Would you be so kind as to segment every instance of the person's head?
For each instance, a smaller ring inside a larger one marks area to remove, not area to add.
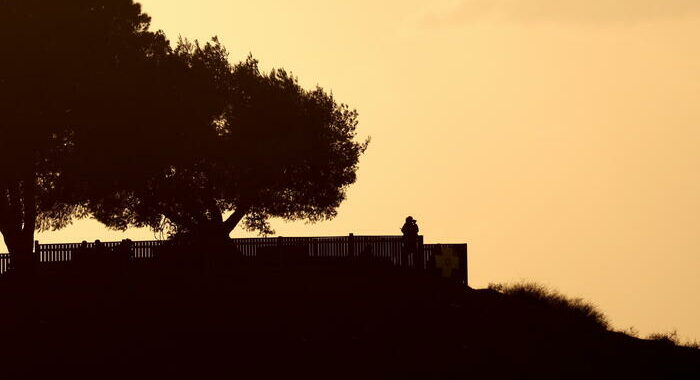
[[[412,217],[413,216],[409,216],[406,218],[406,222],[409,223],[411,223],[415,221]]]

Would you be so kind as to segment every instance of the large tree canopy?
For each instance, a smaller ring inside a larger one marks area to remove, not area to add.
[[[225,50],[216,39],[204,45],[180,41],[173,50],[162,32],[149,32],[149,19],[132,0],[71,0],[52,2],[36,0],[0,0],[0,43],[3,47],[0,69],[0,229],[11,254],[31,252],[34,230],[64,227],[73,217],[91,215],[110,227],[146,226],[176,234],[226,237],[243,219],[246,227],[270,234],[269,217],[317,221],[333,217],[355,175],[358,161],[368,143],[354,141],[358,114],[320,88],[306,90],[285,70],[262,72],[252,57],[232,67]]]
[[[140,210],[141,204],[130,202],[137,193],[150,200],[144,203],[149,208],[162,201],[157,199],[168,194],[162,178],[168,178],[174,167],[188,167],[200,160],[217,132],[210,125],[222,115],[226,95],[221,84],[227,82],[220,77],[229,75],[225,52],[218,42],[201,47],[181,41],[175,50],[161,58],[158,64],[137,72],[143,77],[133,77],[123,83],[112,86],[124,92],[118,99],[128,104],[114,109],[117,113],[104,110],[105,121],[99,129],[87,129],[73,138],[77,141],[65,170],[64,192],[82,200],[81,205],[92,211],[97,218],[109,226],[123,229],[130,225],[157,225],[161,218],[150,210]],[[109,215],[103,210],[114,210],[129,204],[130,209],[120,211],[118,215]],[[122,108],[137,109],[142,108],[140,113],[119,113]],[[144,217],[137,220],[132,217],[137,214]]]
[[[214,72],[218,88],[208,94],[218,96],[224,93],[222,112],[207,123],[191,124],[187,143],[191,144],[190,150],[183,151],[180,143],[168,141],[156,147],[157,155],[170,157],[172,162],[146,181],[137,180],[122,184],[121,189],[104,198],[90,202],[90,208],[96,217],[110,227],[123,229],[130,225],[147,226],[172,233],[207,237],[227,237],[242,219],[246,227],[266,234],[271,232],[268,221],[269,217],[279,217],[289,220],[303,219],[315,221],[334,217],[348,186],[355,181],[359,157],[366,148],[367,142],[354,141],[358,114],[320,88],[305,91],[296,79],[283,70],[273,70],[268,73],[261,72],[256,61],[251,58],[232,67],[225,65],[225,51],[217,42],[203,46],[180,44],[179,54],[187,56],[192,65],[205,68],[210,77]]]
[[[60,227],[68,223],[84,200],[75,198],[79,193],[66,190],[75,187],[66,183],[66,170],[74,160],[73,156],[79,148],[102,141],[101,150],[114,146],[113,135],[104,137],[103,133],[120,125],[131,132],[152,124],[154,112],[146,98],[158,95],[152,90],[163,87],[158,81],[159,68],[171,54],[169,44],[162,34],[148,31],[150,19],[130,0],[79,0],[53,1],[27,0],[0,0],[0,41],[3,51],[0,61],[0,193],[0,230],[11,253],[31,252],[35,228]],[[94,172],[100,170],[99,161],[91,157]]]

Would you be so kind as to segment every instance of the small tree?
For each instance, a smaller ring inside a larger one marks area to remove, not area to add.
[[[195,148],[173,155],[173,145],[158,146],[158,155],[171,156],[171,163],[146,181],[132,182],[110,196],[90,204],[90,208],[97,218],[110,227],[123,229],[130,225],[147,226],[175,234],[207,238],[226,238],[243,219],[246,228],[266,234],[272,233],[268,221],[272,216],[291,220],[303,219],[315,221],[334,217],[348,186],[355,181],[359,158],[368,143],[355,141],[357,113],[335,99],[319,87],[313,90],[304,90],[295,78],[283,70],[260,71],[257,61],[251,58],[233,67],[226,67],[222,60],[227,53],[216,41],[205,46],[182,44],[177,50],[189,59],[192,66],[205,68],[210,80],[214,80],[224,94],[222,112],[207,123],[190,124],[188,143]]]

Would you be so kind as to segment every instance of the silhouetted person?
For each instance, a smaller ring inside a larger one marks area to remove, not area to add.
[[[417,244],[419,228],[417,224],[417,221],[410,216],[408,216],[404,224],[401,229],[403,235],[402,266],[408,266],[408,257],[412,255],[415,261],[417,254]]]
[[[131,255],[133,243],[130,239],[125,239],[121,241],[121,242],[118,248],[118,253],[117,258],[118,262],[119,270],[123,270],[128,265]]]
[[[72,259],[76,264],[81,266],[85,265],[85,261],[86,261],[89,254],[88,244],[87,241],[83,240],[80,245],[80,247],[75,250],[72,254]]]
[[[90,261],[93,264],[101,265],[104,261],[104,255],[106,251],[104,244],[98,239],[99,240],[95,240],[91,254],[92,257]]]

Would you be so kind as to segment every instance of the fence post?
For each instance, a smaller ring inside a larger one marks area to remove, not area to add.
[[[465,244],[465,258],[464,256],[465,264],[465,271],[464,275],[466,276],[464,278],[465,284],[468,288],[469,287],[468,282],[469,284],[469,274],[468,267],[469,259],[468,261],[469,255],[469,249],[468,244]]]
[[[278,236],[277,241],[277,250],[279,257],[279,263],[280,267],[284,266],[284,261],[282,249],[283,245],[283,238],[282,236]]]
[[[39,243],[40,244],[38,240],[35,240],[34,245],[35,262],[41,262],[40,247]]]
[[[352,233],[350,233],[348,237],[348,258],[350,259],[354,258],[355,254],[354,239],[354,234]]]
[[[418,236],[416,251],[414,266],[415,266],[416,270],[421,271],[425,270],[425,264],[424,260],[425,256],[424,251],[424,237],[421,235]]]

